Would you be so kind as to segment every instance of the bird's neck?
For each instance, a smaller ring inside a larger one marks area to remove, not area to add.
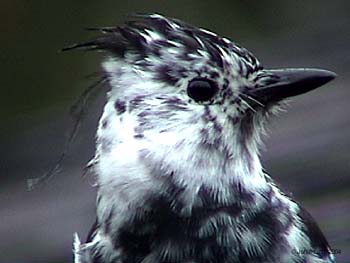
[[[234,185],[238,185],[248,191],[258,191],[266,187],[267,183],[259,158],[258,151],[255,143],[243,144],[243,140],[242,136],[234,136],[234,140],[226,144],[223,137],[220,142],[216,142],[216,144],[204,143],[198,140],[194,137],[186,137],[182,140],[174,137],[177,143],[172,143],[170,134],[157,134],[156,138],[148,137],[152,142],[142,158],[153,170],[157,174],[165,177],[171,175],[173,180],[177,183],[195,191],[203,186],[224,191]]]

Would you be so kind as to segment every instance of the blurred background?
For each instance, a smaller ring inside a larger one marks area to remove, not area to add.
[[[52,167],[62,151],[69,130],[72,124],[69,114],[69,108],[84,89],[94,81],[85,76],[99,70],[100,54],[80,52],[59,53],[59,49],[70,44],[93,37],[92,33],[82,29],[93,26],[110,26],[122,23],[128,14],[134,12],[158,12],[211,30],[229,38],[247,48],[260,58],[265,68],[290,67],[321,67],[338,72],[338,78],[320,89],[293,99],[288,110],[272,120],[269,126],[269,134],[262,154],[264,167],[280,184],[308,209],[317,220],[333,248],[339,250],[338,262],[350,262],[350,120],[349,116],[350,92],[350,1],[343,0],[323,1],[282,1],[276,0],[254,1],[247,0],[207,1],[200,0],[156,1],[77,0],[45,1],[7,0],[1,1],[0,16],[0,106],[0,262],[72,262],[72,243],[73,233],[78,232],[83,240],[94,220],[95,196],[91,178],[81,176],[84,165],[94,154],[94,134],[104,100],[103,92],[90,107],[89,115],[83,124],[61,168],[61,173],[43,187],[30,192],[26,191],[26,180],[44,174]]]

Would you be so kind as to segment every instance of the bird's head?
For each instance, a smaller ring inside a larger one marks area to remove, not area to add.
[[[245,156],[249,158],[258,153],[258,144],[264,121],[283,99],[315,89],[333,79],[335,74],[326,70],[314,69],[292,69],[270,70],[264,69],[259,62],[250,52],[227,39],[220,37],[213,33],[187,24],[178,20],[166,18],[158,14],[139,16],[120,27],[97,28],[102,34],[97,39],[72,46],[78,48],[108,51],[108,56],[102,66],[111,86],[105,111],[100,124],[100,135],[115,138],[107,140],[109,145],[131,139],[146,141],[156,149],[166,149],[162,154],[176,153],[184,160],[190,160],[193,155],[200,153],[206,163],[214,159],[225,160]],[[110,127],[109,132],[104,132],[105,127]],[[213,157],[214,151],[217,157]]]

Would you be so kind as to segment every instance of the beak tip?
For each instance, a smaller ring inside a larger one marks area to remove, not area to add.
[[[310,90],[322,86],[331,81],[337,77],[337,74],[331,71],[322,69],[313,69],[306,71],[307,73],[304,80],[301,80],[306,84],[307,82],[308,86],[309,84]]]
[[[337,74],[333,72],[328,70],[319,69],[314,71],[317,71],[317,74],[314,75],[318,75],[319,80],[323,82],[323,84],[324,84],[336,78],[337,76]]]

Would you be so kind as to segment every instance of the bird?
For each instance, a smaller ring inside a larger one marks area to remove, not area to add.
[[[288,98],[308,92],[322,86],[335,78],[336,74],[328,70],[316,68],[265,69],[253,54],[233,41],[205,29],[194,26],[180,20],[155,13],[133,15],[121,26],[89,28],[99,34],[94,38],[63,49],[93,50],[102,52],[103,57],[101,78],[107,83],[108,89],[106,102],[97,128],[95,156],[88,166],[96,176],[97,197],[96,202],[96,221],[84,243],[76,233],[74,243],[74,263],[276,263],[335,263],[335,258],[331,246],[313,218],[289,193],[285,193],[264,169],[260,160],[260,149],[268,120],[283,108]]]

